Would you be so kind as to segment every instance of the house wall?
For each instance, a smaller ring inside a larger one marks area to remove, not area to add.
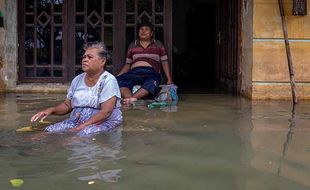
[[[291,99],[291,89],[285,46],[279,9],[278,0],[254,0],[253,33],[253,57],[252,80],[252,99]],[[309,12],[307,16],[292,16],[292,0],[284,0],[284,7],[287,20],[288,29],[288,33],[292,55],[297,91],[297,95],[299,99],[310,99],[310,19]],[[308,3],[308,10],[310,10],[310,3]]]
[[[4,27],[0,27],[0,91],[3,91],[5,88],[5,84],[3,80],[4,72],[4,48],[5,32]],[[2,14],[2,17],[4,14],[4,0],[0,0],[0,10]]]
[[[3,15],[4,27],[0,29],[0,54],[1,60],[0,71],[1,75],[0,80],[0,90],[2,91],[7,89],[11,89],[16,87],[17,72],[17,15],[17,1],[7,0],[2,0],[0,6],[1,11]]]

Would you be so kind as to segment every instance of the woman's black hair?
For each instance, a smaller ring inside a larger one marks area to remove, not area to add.
[[[145,26],[149,27],[152,31],[154,31],[154,27],[152,23],[148,21],[143,21],[137,24],[137,30],[139,31],[141,27]]]

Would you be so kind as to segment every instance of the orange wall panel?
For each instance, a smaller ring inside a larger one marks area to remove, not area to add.
[[[254,19],[253,17],[254,25],[254,38],[283,38],[281,19],[279,9],[278,0],[255,0],[254,9]],[[310,39],[310,13],[306,16],[292,16],[292,0],[285,0],[284,3],[285,15],[287,19],[288,32],[289,38],[300,39]],[[310,9],[310,3],[308,3],[308,12]]]
[[[268,42],[254,42],[253,45],[253,81],[267,82],[275,81],[280,82],[289,81],[289,78],[286,58],[285,51],[284,43],[267,41]]]
[[[289,77],[288,67],[286,54],[285,49],[284,40],[280,40],[278,41],[257,41],[253,43],[253,81],[268,82],[287,82],[290,80]],[[290,42],[291,51],[295,77],[296,82],[310,82],[310,42]]]

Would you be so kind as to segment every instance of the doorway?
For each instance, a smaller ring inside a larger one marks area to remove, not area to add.
[[[238,31],[239,0],[183,0],[181,1],[174,1],[173,6],[173,74],[175,83],[179,86],[179,90],[184,92],[199,93],[210,93],[224,90],[231,92],[237,92],[237,74],[239,49],[238,38],[239,40]]]

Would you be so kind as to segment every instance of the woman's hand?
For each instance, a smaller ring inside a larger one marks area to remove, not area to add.
[[[169,85],[173,84],[173,83],[172,79],[168,80],[170,79],[167,80],[167,85]]]
[[[78,132],[84,128],[86,127],[82,125],[84,124],[82,124],[77,127],[73,128],[68,131],[72,132]]]
[[[53,108],[49,108],[47,109],[46,109],[37,113],[34,115],[32,117],[30,121],[33,122],[34,122],[41,118],[41,122],[42,121],[53,112]]]
[[[68,131],[73,132],[77,132],[82,130],[86,127],[94,124],[96,125],[101,123],[105,121],[104,120],[110,116],[113,110],[115,105],[116,105],[117,98],[114,95],[113,97],[102,103],[101,104],[101,110],[90,118],[89,120],[85,121],[82,123],[78,123],[77,127],[73,128]]]
[[[68,113],[72,111],[71,102],[69,99],[66,99],[65,101],[54,107],[51,107],[39,112],[33,116],[32,117],[30,121],[32,122],[37,121],[40,117],[42,122],[47,116],[48,116],[52,114],[59,115],[63,115]]]

